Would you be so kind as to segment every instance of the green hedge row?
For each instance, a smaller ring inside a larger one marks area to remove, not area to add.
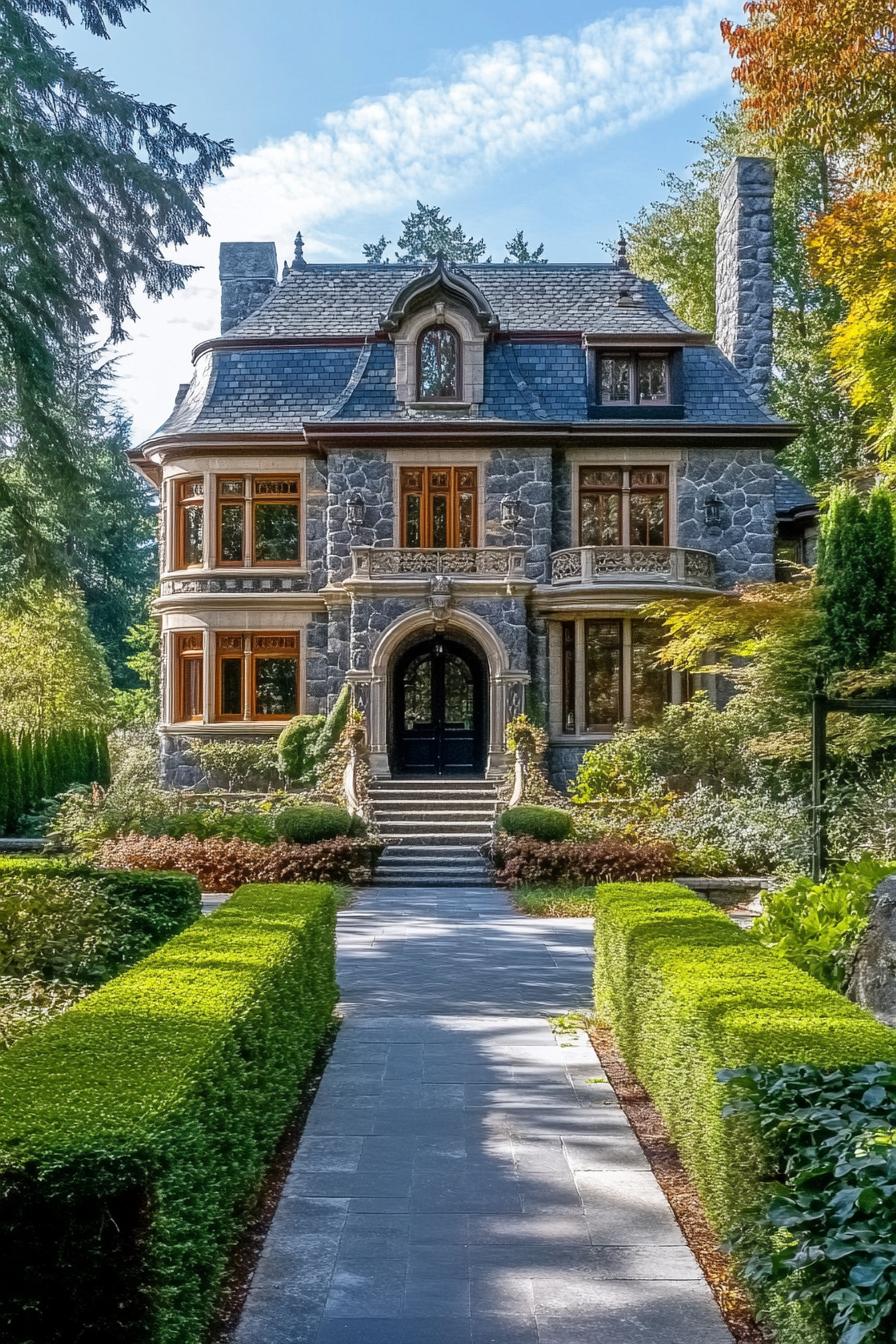
[[[229,902],[37,1033],[16,1044],[0,1061],[0,1258],[8,1287],[0,1302],[0,1338],[54,1344],[84,1338],[100,1344],[195,1344],[204,1337],[231,1249],[244,1221],[245,1211],[299,1096],[300,1085],[330,1025],[337,996],[334,963],[335,899],[330,887],[310,886],[244,886]]]
[[[60,978],[86,985],[101,983],[136,962],[200,917],[201,893],[196,879],[183,873],[103,870],[40,858],[13,859],[0,859],[0,974],[7,976],[37,976],[47,980]]]
[[[94,731],[71,730],[46,734],[24,734],[16,738],[0,731],[0,833],[16,834],[22,818],[34,810],[44,798],[51,797],[74,784],[98,783],[105,788],[111,779],[107,735]]]
[[[598,885],[595,895],[595,1002],[598,1016],[609,1023],[624,1057],[662,1114],[718,1234],[732,1234],[745,1211],[763,1196],[762,1182],[776,1166],[774,1156],[763,1148],[754,1119],[721,1113],[732,1092],[716,1079],[720,1069],[754,1065],[764,1068],[800,1062],[823,1067],[859,1065],[875,1061],[896,1061],[896,1033],[760,944],[704,900],[674,883]]]

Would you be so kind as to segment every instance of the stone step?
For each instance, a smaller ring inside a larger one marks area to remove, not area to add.
[[[379,807],[375,809],[375,815],[381,821],[390,822],[403,819],[424,821],[431,820],[435,824],[455,820],[459,822],[468,821],[473,824],[490,824],[495,818],[495,809],[461,807],[454,805],[441,809],[423,805],[415,807],[406,805],[401,807],[385,808]]]
[[[375,789],[370,789],[370,800],[376,805],[424,800],[429,804],[448,803],[462,800],[496,806],[497,800],[495,793],[481,791],[455,790],[426,791],[418,790],[392,790],[380,792]]]
[[[491,827],[487,820],[475,822],[469,819],[399,818],[390,819],[376,817],[377,828],[384,836],[392,832],[415,833],[421,836],[441,834],[456,835],[466,832],[477,836],[481,835],[488,836],[491,832]]]

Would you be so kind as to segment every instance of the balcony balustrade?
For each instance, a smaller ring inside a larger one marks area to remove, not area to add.
[[[496,547],[436,549],[370,547],[356,547],[351,550],[354,575],[369,578],[443,575],[493,578],[525,578],[525,547]]]
[[[678,584],[706,588],[715,588],[716,575],[715,556],[703,550],[674,547],[630,546],[587,546],[554,552],[551,557],[551,582],[553,586],[614,584],[621,582]]]

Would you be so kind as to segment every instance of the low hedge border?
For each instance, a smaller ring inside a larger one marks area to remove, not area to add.
[[[247,1205],[296,1103],[300,1086],[331,1022],[337,996],[334,965],[335,901],[329,886],[245,886],[208,919],[201,920],[45,1028],[15,1045],[0,1061],[0,1251],[8,1285],[0,1307],[0,1337],[56,1344],[84,1337],[101,1344],[195,1344],[203,1335]]]
[[[206,891],[229,892],[246,883],[330,882],[344,884],[368,881],[383,847],[378,842],[341,836],[315,843],[295,844],[282,840],[272,844],[260,844],[240,839],[151,836],[130,834],[103,843],[96,856],[96,862],[104,867],[183,871],[194,875]]]
[[[499,833],[492,847],[493,862],[498,876],[508,887],[560,885],[568,887],[611,881],[648,881],[668,877],[674,870],[675,853],[672,846],[663,841],[634,841],[621,836],[608,835],[596,841],[580,842],[570,840],[547,842],[521,836],[510,837]]]
[[[777,1157],[763,1146],[755,1120],[742,1113],[723,1115],[723,1109],[737,1094],[717,1079],[720,1070],[750,1066],[766,1069],[802,1062],[824,1068],[896,1061],[896,1032],[766,948],[701,898],[675,883],[598,885],[595,895],[595,1005],[598,1016],[611,1027],[624,1058],[660,1110],[716,1229],[723,1237],[734,1233],[746,1211],[768,1197],[763,1184],[778,1167]],[[787,1338],[813,1341],[820,1337],[809,1320],[794,1335],[793,1310],[777,1295],[762,1307]]]

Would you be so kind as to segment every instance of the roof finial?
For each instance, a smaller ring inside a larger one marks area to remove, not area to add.
[[[291,269],[295,270],[307,264],[303,254],[303,238],[300,230],[295,237],[295,243],[294,256]]]
[[[290,269],[288,263],[284,258],[282,269],[281,278],[281,283],[285,282],[289,273]]]
[[[620,225],[619,237],[617,245],[616,266],[622,270],[630,270],[629,260],[627,254],[627,241],[624,233]]]

